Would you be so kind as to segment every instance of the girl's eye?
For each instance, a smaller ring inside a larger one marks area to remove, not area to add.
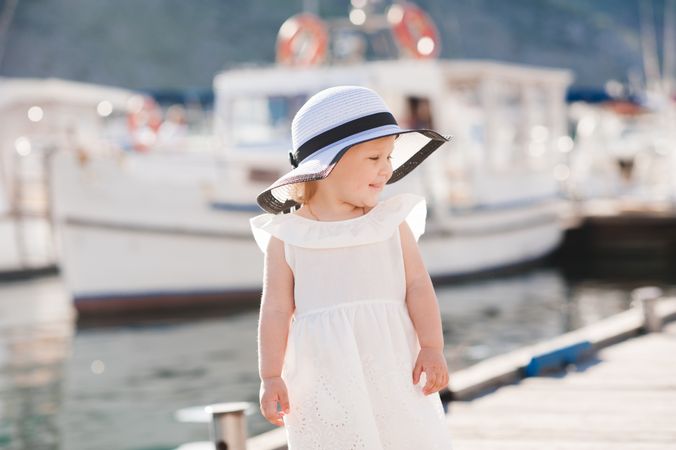
[[[369,159],[373,160],[377,160],[380,158],[377,156],[375,157],[370,157]],[[388,156],[387,159],[390,160],[393,158],[390,156]]]

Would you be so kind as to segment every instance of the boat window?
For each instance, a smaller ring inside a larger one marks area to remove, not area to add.
[[[434,129],[435,127],[434,120],[432,114],[432,109],[429,99],[424,97],[411,96],[407,98],[407,113],[406,126],[412,128],[419,128]]]
[[[232,145],[240,147],[268,147],[275,148],[279,145],[289,146],[291,139],[291,123],[295,114],[307,99],[307,95],[302,94],[298,95],[283,95],[235,98],[231,101],[230,110],[230,122],[229,126]]]
[[[552,134],[552,119],[548,109],[548,93],[543,85],[532,85],[527,88],[528,126],[528,154],[532,157],[539,157],[545,155],[554,137]]]
[[[496,107],[498,115],[496,123],[498,144],[500,147],[509,148],[515,145],[521,145],[526,141],[525,136],[523,107],[521,86],[515,83],[503,81],[496,85]]]
[[[450,119],[450,124],[443,129],[448,129],[450,134],[454,136],[456,142],[463,142],[456,147],[461,147],[474,154],[480,151],[477,147],[483,148],[485,144],[485,113],[480,96],[480,88],[478,84],[475,80],[455,80],[448,85],[448,95],[451,100],[447,108]]]

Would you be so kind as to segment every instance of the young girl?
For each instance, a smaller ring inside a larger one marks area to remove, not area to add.
[[[378,201],[384,186],[402,178],[450,138],[426,129],[402,130],[380,96],[370,89],[356,86],[338,86],[318,92],[303,105],[292,121],[293,152],[289,157],[294,168],[261,193],[256,200],[268,213],[251,218],[250,224],[257,243],[265,255],[263,291],[259,325],[260,409],[265,418],[275,425],[285,425],[289,450],[352,449],[384,450],[451,449],[451,438],[438,391],[449,384],[440,316],[434,291],[416,242],[425,228],[426,206],[424,197],[406,192]]]

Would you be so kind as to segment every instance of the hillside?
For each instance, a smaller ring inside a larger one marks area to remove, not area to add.
[[[277,29],[286,18],[302,9],[301,0],[188,0],[19,0],[7,35],[4,56],[0,62],[0,75],[16,77],[55,77],[136,88],[169,88],[210,87],[213,76],[224,68],[239,64],[273,62]],[[443,38],[442,58],[485,58],[571,69],[576,73],[576,86],[601,86],[609,77],[626,81],[629,71],[642,73],[637,0],[418,0],[418,4],[427,10],[435,19]],[[319,1],[322,17],[346,16],[348,0]],[[655,11],[663,11],[662,1],[655,1]]]

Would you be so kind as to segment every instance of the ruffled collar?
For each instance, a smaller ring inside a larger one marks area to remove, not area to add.
[[[274,215],[269,213],[262,214],[249,219],[255,239],[262,251],[266,250],[270,234],[292,245],[310,248],[332,248],[370,243],[385,240],[392,236],[401,222],[407,218],[416,238],[423,232],[426,212],[425,198],[419,195],[410,193],[399,193],[381,201],[364,215],[353,218],[336,221],[318,221],[291,213]]]

